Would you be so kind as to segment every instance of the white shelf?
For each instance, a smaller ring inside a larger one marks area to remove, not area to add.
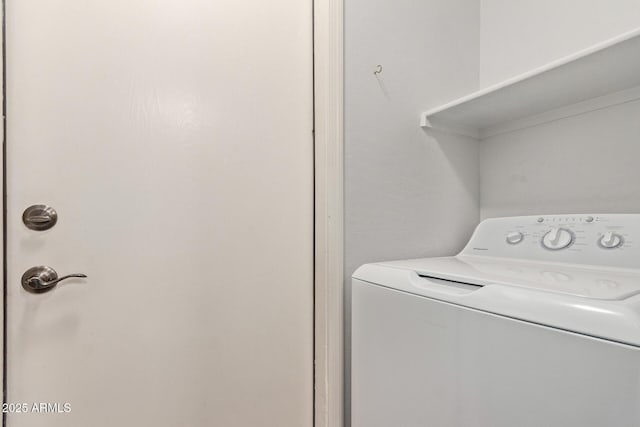
[[[423,113],[421,117],[421,126],[483,139],[494,135],[635,100],[640,98],[640,28],[537,69],[463,97]]]

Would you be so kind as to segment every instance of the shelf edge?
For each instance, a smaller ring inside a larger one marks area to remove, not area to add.
[[[551,122],[556,121],[623,104],[640,100],[640,86],[631,88],[583,101],[562,107],[546,111],[539,114],[509,121],[485,128],[479,128],[467,127],[445,122],[429,116],[425,113],[421,114],[420,126],[425,129],[430,129],[441,132],[455,134],[473,138],[481,141],[492,137]]]
[[[428,110],[422,115],[426,118],[451,108],[465,103],[529,79],[549,71],[580,59],[615,45],[640,36],[640,27],[624,33],[569,55],[503,81],[487,87],[449,102],[437,107]]]
[[[482,140],[495,136],[527,128],[584,114],[635,101],[640,100],[640,86],[636,86],[631,88],[589,99],[576,103],[543,112],[535,115],[509,121],[486,128],[479,129],[479,139]]]

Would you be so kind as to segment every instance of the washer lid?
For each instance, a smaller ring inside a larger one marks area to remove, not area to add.
[[[640,276],[638,272],[588,269],[578,267],[480,258],[459,257],[435,258],[362,265],[353,275],[354,279],[395,290],[489,313],[608,340],[640,347]]]
[[[640,271],[636,270],[555,263],[520,260],[509,258],[498,258],[482,256],[460,255],[452,257],[430,258],[380,263],[381,265],[412,270],[421,276],[447,280],[481,286],[496,284],[602,300],[622,300],[640,293]]]

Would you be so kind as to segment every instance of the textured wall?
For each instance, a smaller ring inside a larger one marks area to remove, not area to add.
[[[640,212],[639,166],[640,102],[635,102],[494,137],[480,143],[460,137],[424,132],[416,125],[421,111],[573,53],[640,26],[640,0],[427,0],[421,1],[345,0],[345,205],[345,272],[347,420],[349,416],[350,275],[360,264],[382,260],[455,254],[464,244],[478,220],[479,208],[482,217],[558,212]],[[372,74],[377,63],[383,65],[383,72],[377,78]]]
[[[640,26],[640,1],[636,0],[481,0],[480,73],[480,85],[486,86],[506,79],[563,57]]]
[[[345,33],[345,205],[345,306],[347,323],[350,317],[350,276],[360,264],[382,260],[453,254],[463,247],[478,219],[478,143],[465,138],[441,135],[427,135],[419,126],[419,115],[422,110],[476,89],[478,85],[479,25],[479,2],[475,0],[346,0]],[[349,388],[349,328],[347,324],[346,338],[347,386],[347,421]],[[378,78],[372,74],[377,64],[384,66]]]
[[[640,169],[637,161],[640,157],[640,121],[640,102],[634,102],[490,138],[481,143],[481,216],[485,217],[545,213],[616,212],[640,212]],[[626,32],[640,27],[640,1],[636,0],[498,0],[482,0],[480,75],[482,84],[486,85],[542,65]]]
[[[637,163],[640,158],[640,120],[640,100],[628,104],[613,107],[491,138],[481,143],[481,212],[483,217],[536,214],[597,212],[622,213],[640,212],[640,168]]]

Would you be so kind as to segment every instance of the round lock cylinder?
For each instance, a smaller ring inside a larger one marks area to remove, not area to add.
[[[37,204],[39,205],[33,205],[27,208],[23,213],[22,219],[25,226],[30,229],[36,231],[43,231],[51,229],[57,222],[58,216],[56,210],[50,206]]]

